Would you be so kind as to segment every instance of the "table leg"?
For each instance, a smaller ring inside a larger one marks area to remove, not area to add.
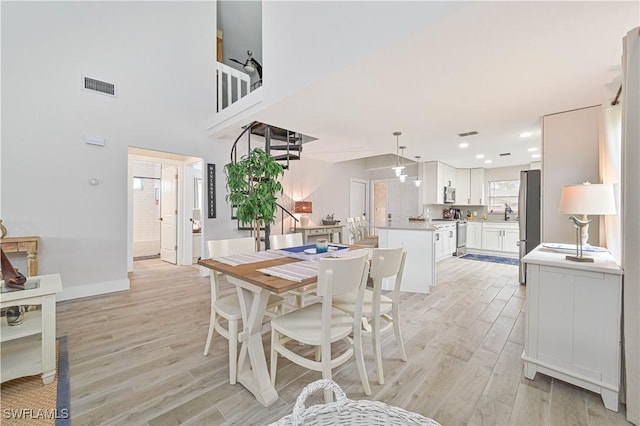
[[[343,244],[343,235],[342,228],[340,228],[338,232],[339,238],[339,243],[342,244]]]
[[[27,248],[27,271],[29,276],[38,276],[38,268],[37,247],[35,244],[30,244]]]
[[[53,295],[42,296],[42,303],[41,307],[42,313],[42,331],[41,335],[42,341],[41,349],[42,353],[42,374],[41,376],[43,384],[49,384],[54,380],[56,371],[56,312],[55,301],[56,297],[54,293]]]
[[[263,406],[269,406],[279,398],[277,392],[271,383],[262,341],[262,323],[270,292],[242,281],[241,283],[236,283],[242,314],[244,328],[238,339],[242,342],[238,363],[237,381],[250,391]]]

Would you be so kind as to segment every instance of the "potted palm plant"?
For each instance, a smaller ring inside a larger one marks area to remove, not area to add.
[[[277,202],[277,195],[282,193],[282,186],[278,179],[284,172],[283,166],[275,160],[263,150],[259,148],[254,148],[238,162],[226,164],[225,169],[228,193],[225,199],[236,207],[236,215],[240,223],[251,224],[256,242],[256,251],[260,250],[260,228],[274,222],[276,214]]]

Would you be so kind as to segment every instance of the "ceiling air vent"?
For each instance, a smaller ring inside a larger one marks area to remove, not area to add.
[[[499,156],[509,156],[512,154],[510,153],[500,153]]]
[[[479,133],[476,131],[471,131],[469,132],[461,133],[457,134],[461,137],[464,137],[476,135]]]
[[[84,88],[88,90],[93,91],[112,96],[115,96],[115,86],[114,84],[98,80],[88,77],[84,77]]]

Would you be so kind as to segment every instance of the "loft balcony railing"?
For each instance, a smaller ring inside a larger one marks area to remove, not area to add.
[[[250,75],[246,73],[219,62],[217,62],[216,78],[217,96],[217,111],[220,112],[237,102],[254,90],[262,85],[262,81],[258,80],[252,84]]]

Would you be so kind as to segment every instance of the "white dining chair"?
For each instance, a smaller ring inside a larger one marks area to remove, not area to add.
[[[275,250],[280,249],[299,246],[303,246],[303,238],[301,233],[291,233],[293,234],[270,235],[269,239],[270,243],[270,248]],[[311,294],[315,291],[316,285],[313,284],[293,290],[284,293],[295,296],[296,302],[296,307],[300,308],[304,307],[304,297]]]
[[[384,377],[381,352],[381,333],[393,327],[396,341],[400,351],[401,359],[407,362],[407,357],[400,329],[399,314],[399,300],[406,253],[403,248],[379,248],[373,250],[370,274],[373,281],[373,288],[365,290],[362,305],[362,317],[368,321],[363,321],[363,335],[371,335],[376,365],[376,370],[379,384],[384,384]],[[333,306],[348,313],[352,313],[356,311],[359,302],[357,293],[353,292],[333,297]],[[382,295],[382,285],[384,278],[395,277],[394,285],[391,297]]]
[[[221,297],[219,295],[219,279],[220,273],[212,271],[210,276],[211,288],[211,310],[209,327],[203,355],[208,355],[214,330],[228,340],[229,357],[230,384],[236,384],[238,355],[238,334],[242,316],[237,292]],[[251,252],[255,252],[255,240],[252,236],[245,238],[207,241],[208,253],[211,258]],[[267,305],[268,315],[274,316],[282,312],[283,298],[271,294]],[[219,318],[227,320],[227,329],[220,323]],[[227,281],[232,284],[236,282],[235,278],[227,276]]]
[[[374,248],[378,246],[378,242],[377,237],[364,239],[362,237],[361,222],[360,218],[352,217],[348,217],[346,220],[349,229],[353,244],[362,246],[370,248]]]
[[[271,383],[275,387],[277,368],[277,360],[280,355],[305,368],[322,373],[322,378],[329,380],[332,376],[332,369],[338,367],[354,357],[366,396],[372,394],[364,366],[361,338],[361,302],[366,285],[369,263],[366,254],[358,257],[334,259],[320,258],[317,285],[317,292],[322,301],[278,317],[272,320],[271,353]],[[357,293],[354,312],[350,314],[333,307],[332,302],[334,297],[351,292]],[[300,355],[300,345],[285,346],[289,341],[296,341],[304,345],[315,346],[315,359]],[[332,359],[332,343],[344,341],[348,344],[346,349]],[[325,402],[330,402],[332,398],[331,392],[325,392]]]

